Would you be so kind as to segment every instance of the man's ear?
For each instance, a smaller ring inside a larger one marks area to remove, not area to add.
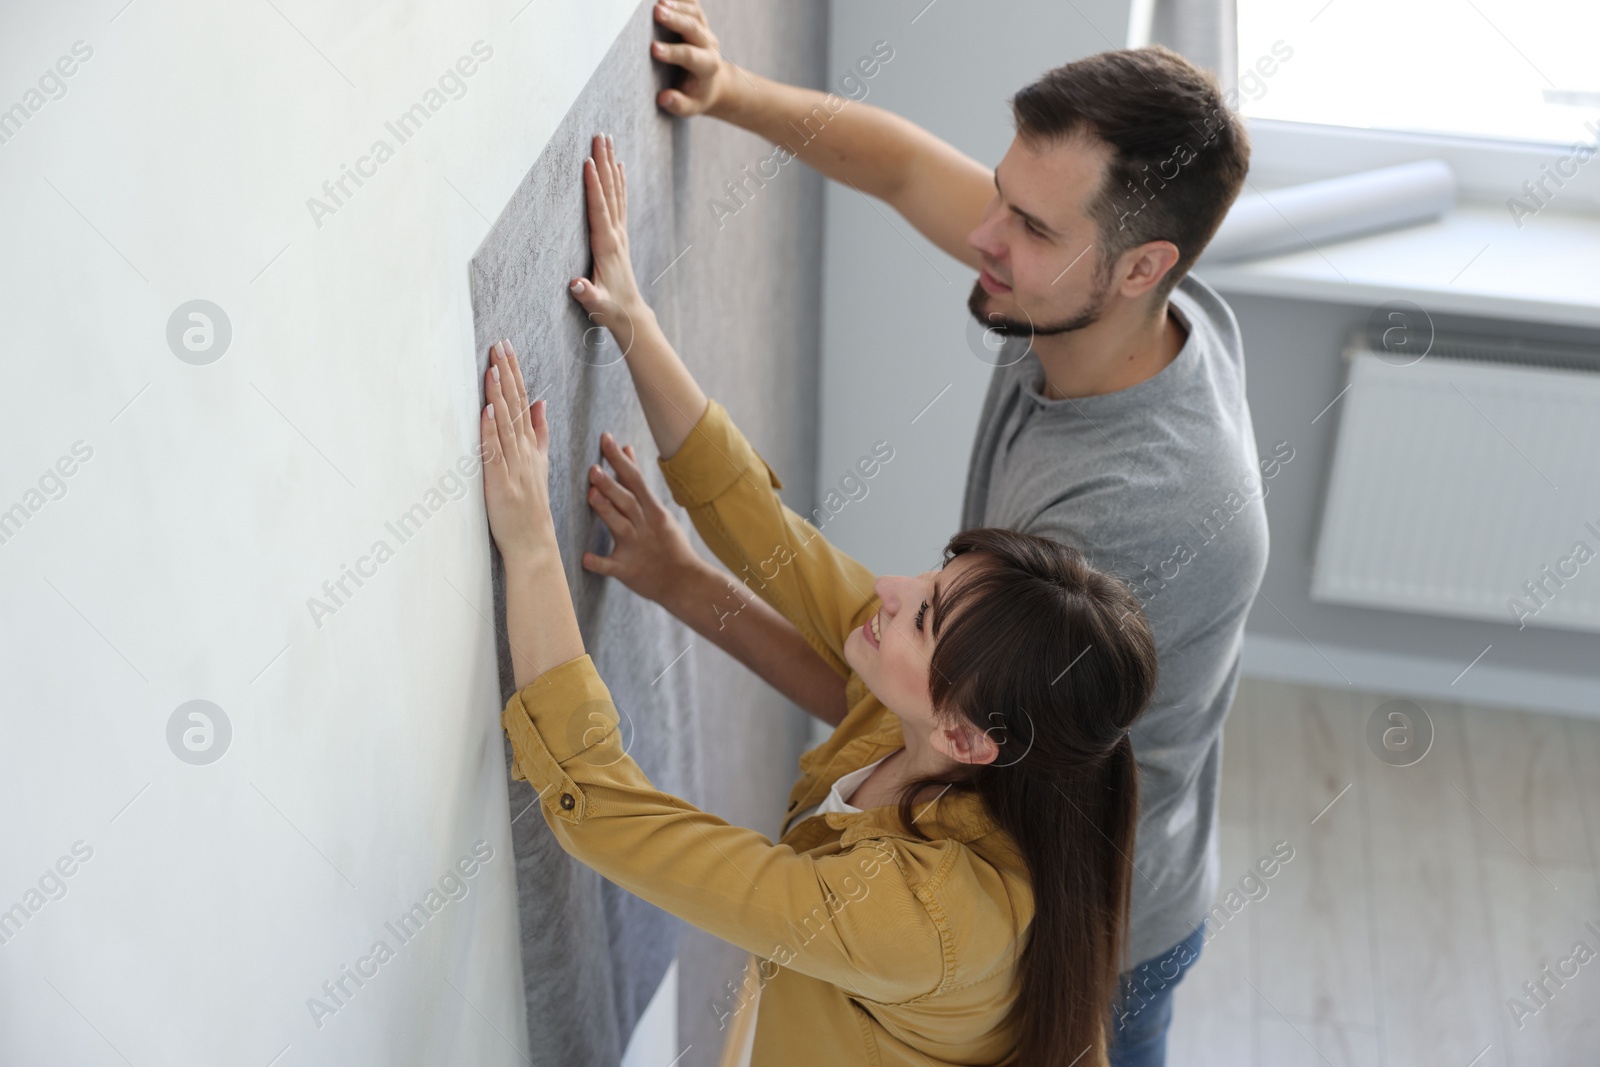
[[[1135,300],[1155,288],[1181,257],[1177,246],[1170,241],[1158,240],[1148,242],[1125,251],[1119,259],[1117,279],[1119,295]]]
[[[930,741],[936,749],[959,762],[978,765],[992,763],[999,755],[999,747],[986,731],[981,730],[964,720],[958,720],[957,725],[937,727]]]

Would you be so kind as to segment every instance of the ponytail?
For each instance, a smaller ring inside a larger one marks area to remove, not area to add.
[[[957,534],[946,547],[946,561],[967,551],[984,558],[948,588],[935,627],[929,691],[938,712],[988,734],[1002,745],[999,758],[952,779],[926,778],[907,784],[898,801],[901,823],[924,837],[913,816],[913,802],[929,784],[979,793],[991,817],[1015,842],[1028,867],[1035,908],[1018,960],[1022,989],[1009,1017],[1017,1036],[1018,1062],[1031,1065],[1103,1064],[1125,955],[1138,807],[1138,770],[1128,730],[1154,695],[1157,674],[1154,641],[1140,605],[1126,585],[1088,566],[1078,551],[1054,541],[1006,530],[976,529]]]

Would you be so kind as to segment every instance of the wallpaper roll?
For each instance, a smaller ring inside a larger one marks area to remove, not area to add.
[[[597,461],[600,431],[632,444],[657,495],[672,506],[622,353],[566,293],[567,281],[591,269],[581,169],[594,133],[610,133],[627,170],[631,253],[643,294],[707,393],[726,405],[786,480],[803,487],[814,484],[817,309],[820,299],[821,180],[794,164],[761,177],[772,147],[725,123],[674,121],[654,105],[668,71],[650,60],[651,2],[643,1],[498,216],[469,266],[480,379],[492,340],[512,340],[531,396],[549,404],[551,503],[585,643],[619,710],[628,753],[657,787],[775,838],[804,743],[803,722],[781,697],[655,605],[579,566],[581,551],[609,552],[610,537],[585,502],[588,465]],[[508,796],[517,883],[527,1027],[535,1064],[614,1067],[672,960],[679,959],[679,1047],[659,1055],[679,1067],[709,1067],[720,1048],[729,980],[738,977],[746,955],[645,902],[567,856],[550,833],[527,782],[509,782]],[[825,8],[706,4],[727,48],[783,80],[817,83],[826,53]],[[510,655],[502,625],[496,625],[502,701],[514,691]],[[495,620],[504,619],[504,572],[494,556]],[[804,510],[810,497],[792,496],[791,504]]]
[[[618,585],[581,570],[581,551],[608,552],[606,532],[585,503],[588,465],[599,460],[598,437],[603,429],[639,446],[641,461],[650,455],[649,435],[619,352],[604,332],[594,328],[565,290],[569,279],[589,273],[590,259],[581,168],[595,133],[610,133],[628,167],[631,249],[647,299],[668,316],[682,271],[649,283],[676,252],[673,213],[675,159],[672,124],[651,102],[661,85],[647,55],[652,29],[648,4],[635,13],[496,220],[469,266],[480,378],[493,340],[511,339],[531,398],[546,400],[552,434],[549,454],[551,509],[585,643],[621,714],[627,751],[659,788],[691,799],[701,792],[693,723],[698,669],[687,628]],[[537,1063],[616,1067],[634,1024],[677,951],[684,924],[608,882],[564,853],[535,807],[538,798],[527,782],[509,782],[508,792],[518,896],[527,1025]],[[502,705],[515,690],[504,626],[504,567],[494,553],[493,578]],[[660,494],[664,488],[648,460],[643,466]]]
[[[1423,160],[1239,197],[1201,258],[1205,263],[1221,263],[1304,250],[1320,244],[1427,221],[1440,217],[1455,204],[1456,184],[1453,169],[1441,160]]]

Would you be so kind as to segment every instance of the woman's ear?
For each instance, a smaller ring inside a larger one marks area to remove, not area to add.
[[[958,718],[957,723],[949,726],[937,726],[930,740],[933,746],[939,751],[958,762],[979,765],[991,763],[999,757],[999,747],[986,730],[981,730],[965,720]]]

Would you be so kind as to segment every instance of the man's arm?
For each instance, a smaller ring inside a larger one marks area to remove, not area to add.
[[[977,270],[981,265],[977,254],[965,241],[995,194],[993,171],[922,128],[883,109],[812,90],[775,82],[741,69],[724,58],[697,0],[659,0],[654,10],[658,23],[685,38],[682,43],[655,42],[652,47],[655,57],[687,71],[682,84],[659,94],[659,106],[677,116],[707,114],[745,128],[781,146],[826,176],[888,202],[922,234],[947,253]]]

